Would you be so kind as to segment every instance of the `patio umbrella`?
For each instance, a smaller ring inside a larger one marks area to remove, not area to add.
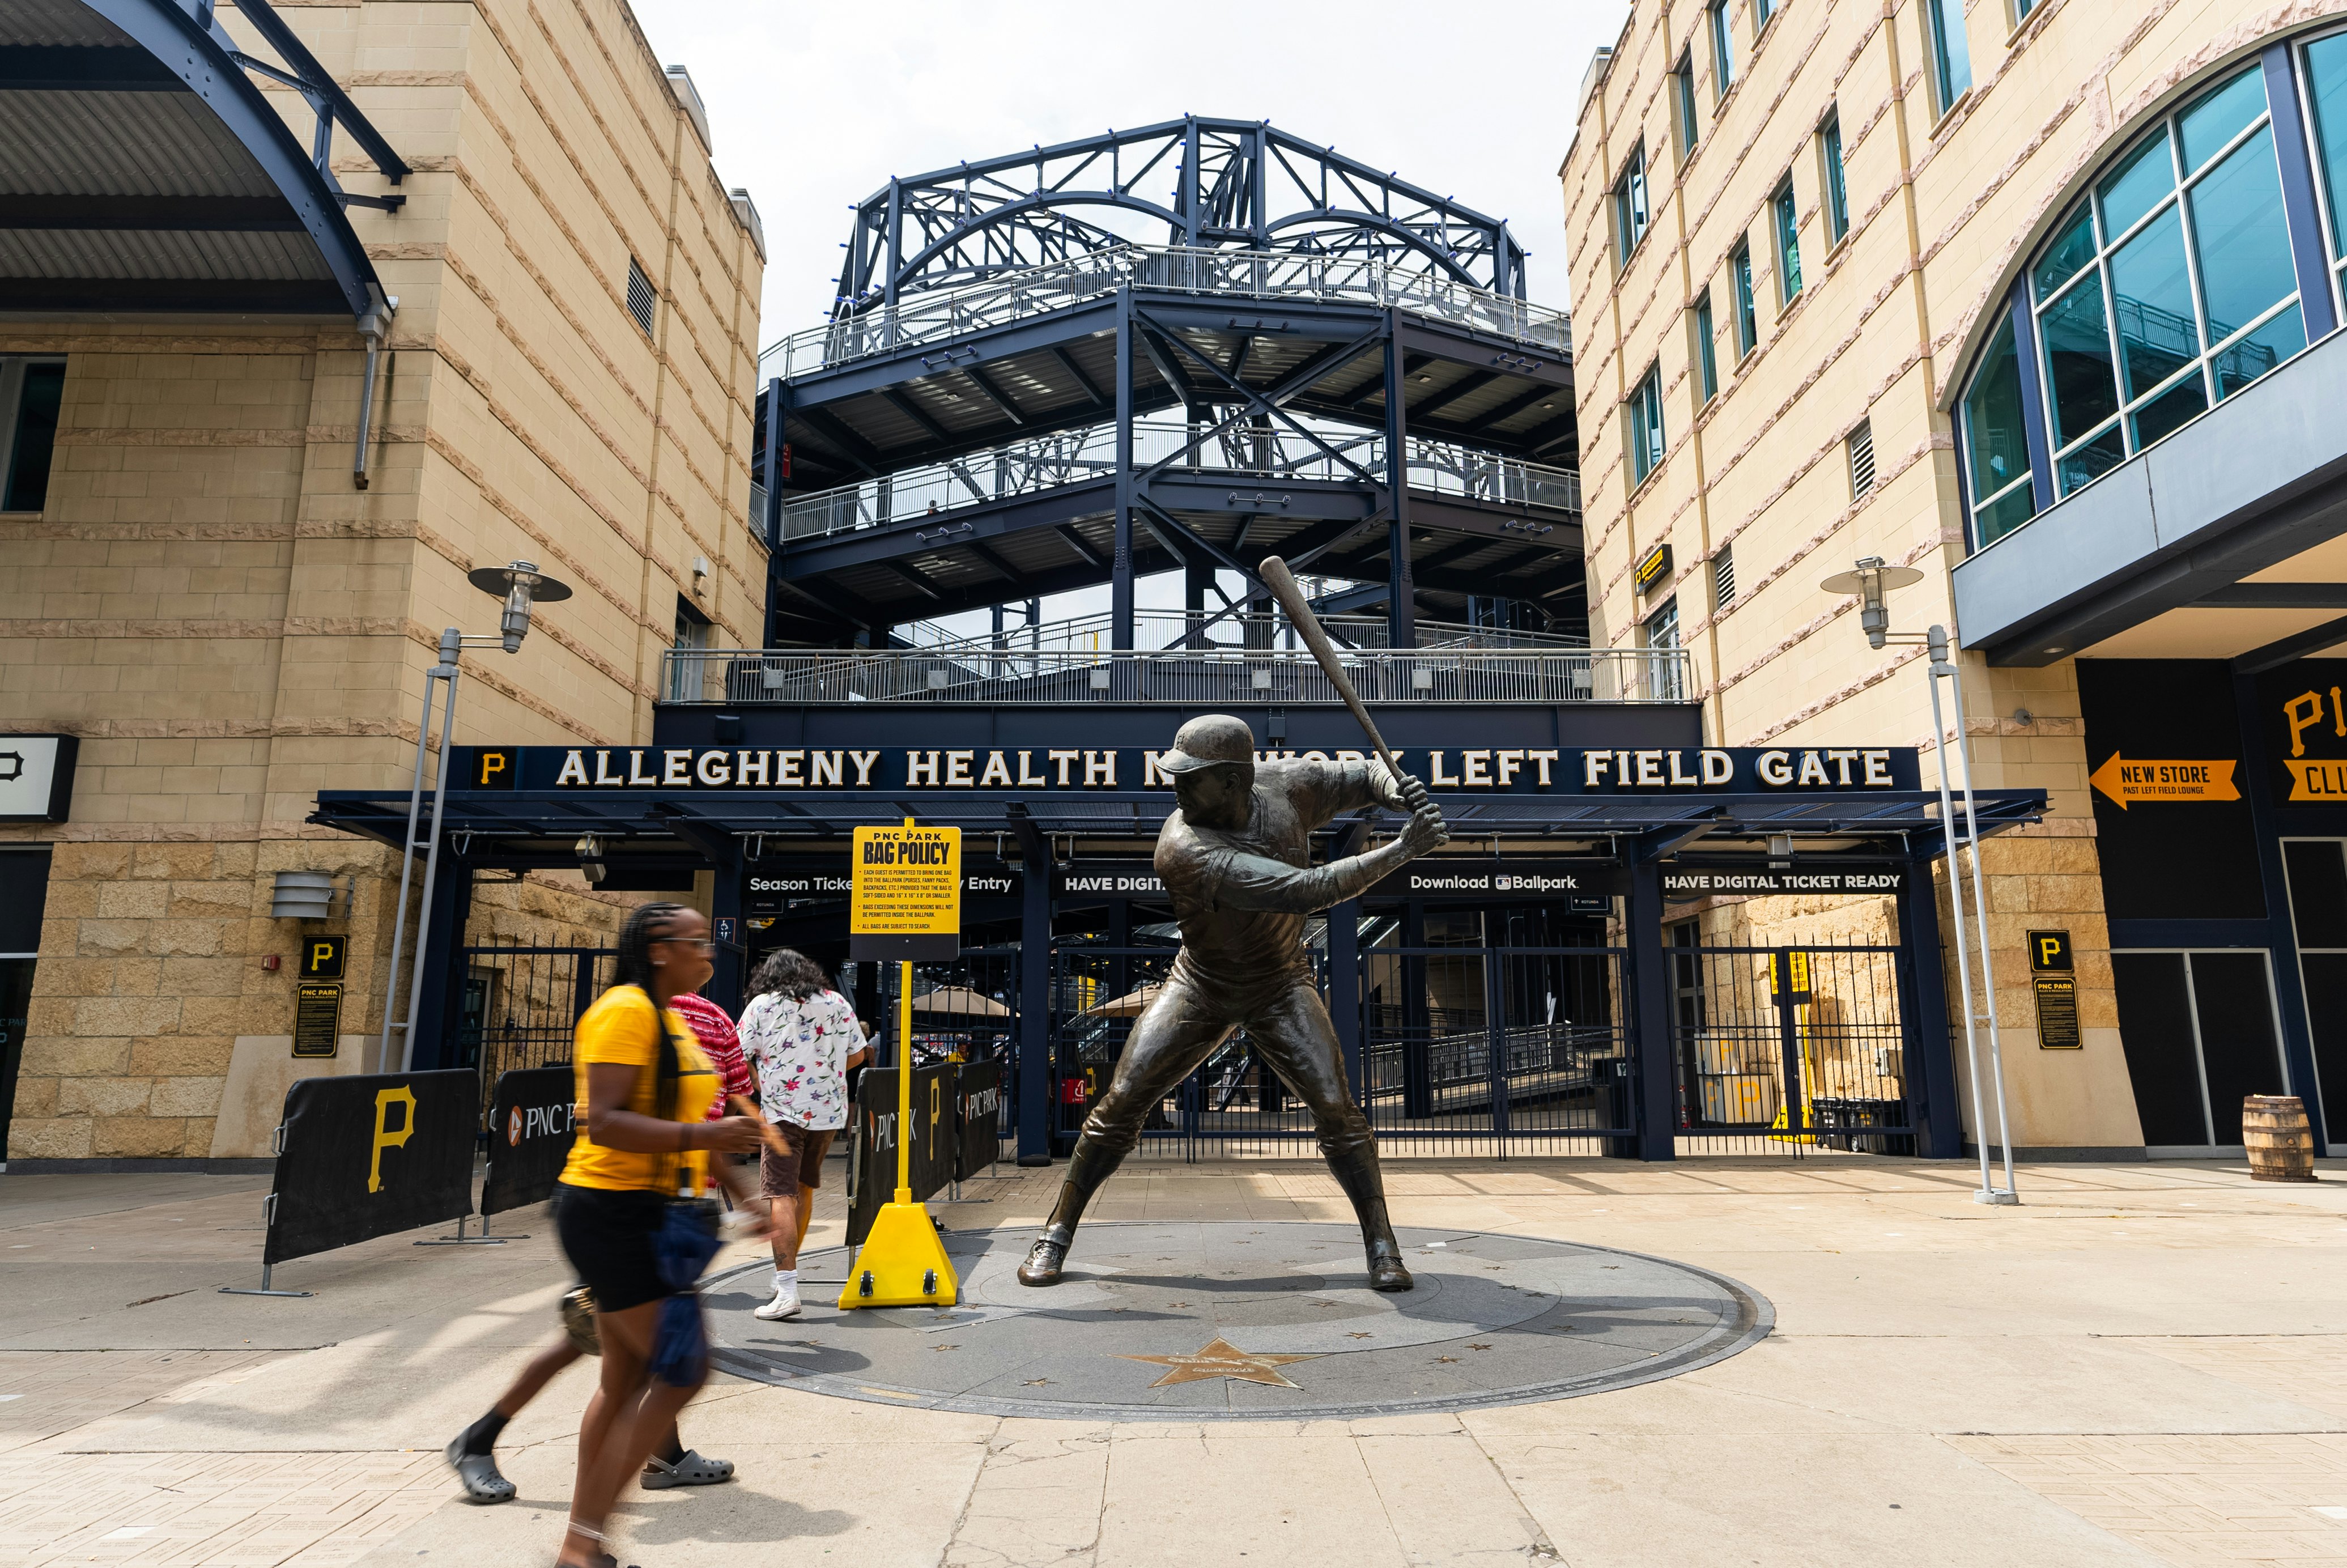
[[[1161,987],[1159,982],[1149,982],[1130,992],[1086,1009],[1081,1016],[1091,1017],[1126,1018],[1137,1017],[1146,1009]]]
[[[912,1008],[915,1012],[965,1018],[1009,1018],[1013,1016],[1010,1009],[968,987],[946,986],[913,999]]]

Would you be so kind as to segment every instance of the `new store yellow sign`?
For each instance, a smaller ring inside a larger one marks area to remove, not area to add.
[[[2236,759],[2129,761],[2116,752],[2090,775],[2090,784],[2126,810],[2133,803],[2178,803],[2202,801],[2238,801],[2240,797],[2233,777]]]

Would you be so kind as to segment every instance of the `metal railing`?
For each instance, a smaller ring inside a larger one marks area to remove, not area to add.
[[[780,524],[783,545],[864,529],[936,518],[942,524],[958,509],[1112,477],[1115,469],[1115,426],[1104,424],[1023,441],[784,501]],[[1385,475],[1383,435],[1330,429],[1315,431],[1327,449],[1292,429],[1229,431],[1200,442],[1198,427],[1165,421],[1143,421],[1133,427],[1135,467],[1168,463],[1174,471],[1215,473],[1287,481],[1342,481]],[[1581,500],[1579,473],[1481,453],[1447,442],[1410,439],[1407,476],[1411,488],[1434,494],[1578,513]]]
[[[1239,701],[1337,706],[1342,701],[1309,653],[1278,649],[1188,648],[1139,652],[962,646],[947,650],[665,650],[661,688],[672,701],[732,706],[866,702],[1007,705],[1143,704],[1199,706]],[[1682,702],[1688,684],[1684,651],[1454,648],[1348,651],[1348,674],[1364,699],[1371,702],[1636,703]]]
[[[934,621],[892,629],[919,651],[969,662],[1031,651],[1078,652],[1097,656],[1113,648],[1113,616],[1098,612],[1036,625],[1012,625],[1000,631],[956,632]],[[1136,646],[1149,651],[1192,648],[1294,651],[1297,645],[1285,617],[1230,612],[1199,615],[1188,611],[1144,609],[1134,611]],[[1565,635],[1421,620],[1416,623],[1419,650],[1429,651],[1458,648],[1586,650],[1587,640]],[[1331,614],[1317,618],[1340,645],[1366,650],[1389,648],[1390,625],[1383,616]]]
[[[1122,245],[957,289],[925,292],[884,307],[791,334],[767,348],[760,357],[759,380],[784,379],[907,347],[943,341],[1112,293],[1122,287],[1260,300],[1302,299],[1365,303],[1470,327],[1569,357],[1572,346],[1568,313],[1373,258],[1178,247]]]

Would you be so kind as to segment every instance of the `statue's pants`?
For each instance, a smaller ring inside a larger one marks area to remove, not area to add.
[[[1235,1030],[1245,1026],[1251,1044],[1314,1114],[1321,1152],[1356,1209],[1367,1241],[1391,1240],[1373,1132],[1349,1091],[1340,1047],[1328,1011],[1308,971],[1296,970],[1246,988],[1224,988],[1184,974],[1178,966],[1133,1028],[1108,1090],[1089,1113],[1071,1158],[1052,1225],[1071,1230],[1092,1195],[1134,1147],[1149,1114]]]

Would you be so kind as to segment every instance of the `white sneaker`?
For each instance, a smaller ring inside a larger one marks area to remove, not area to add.
[[[761,1320],[774,1321],[798,1317],[802,1309],[795,1283],[776,1286],[773,1298],[753,1310],[753,1317]]]

